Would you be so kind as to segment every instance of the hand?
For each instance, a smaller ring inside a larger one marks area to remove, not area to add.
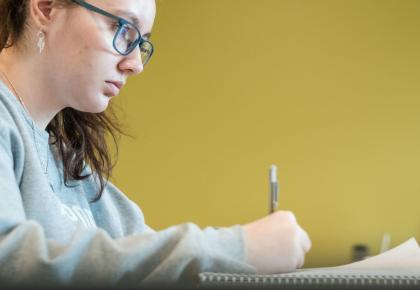
[[[245,249],[247,257],[247,262],[254,266],[259,274],[267,274],[293,271],[303,266],[304,262],[305,254],[311,248],[311,242],[306,232],[299,226],[293,213],[288,211],[278,211],[263,218],[242,226],[245,236]]]

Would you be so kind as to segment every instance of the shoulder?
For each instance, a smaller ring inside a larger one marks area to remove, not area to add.
[[[123,212],[138,211],[139,207],[132,201],[116,186],[108,179],[105,184],[104,190],[99,201],[92,204],[105,207],[111,207],[119,212]],[[88,169],[84,172],[89,172],[90,175],[83,183],[85,190],[90,198],[92,198],[96,196],[99,185],[98,177],[95,173],[91,173],[91,170],[89,166],[87,166]]]
[[[21,114],[19,110],[20,103],[19,102],[11,93],[1,81],[0,82],[0,118],[2,121],[6,121],[8,123],[14,123],[12,122],[17,119],[15,118],[22,115]]]
[[[13,118],[10,113],[0,100],[0,143],[4,149],[4,147],[9,148],[13,151],[23,148],[23,140],[18,126]]]
[[[90,204],[92,212],[99,226],[114,234],[113,236],[124,236],[136,233],[143,233],[152,230],[145,223],[145,219],[142,211],[138,205],[127,197],[122,191],[115,186],[112,182],[108,180],[105,188],[100,199],[97,201]],[[98,189],[98,185],[94,180],[93,176],[89,176],[91,177],[84,181],[85,185],[85,191],[90,198],[95,194]]]
[[[16,103],[12,101],[2,87],[0,87],[0,143],[3,148],[10,148],[11,151],[15,151],[22,147],[23,149],[23,142],[22,135],[19,123],[23,121],[16,106]]]

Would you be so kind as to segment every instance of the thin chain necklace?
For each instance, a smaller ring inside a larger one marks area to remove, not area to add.
[[[28,115],[29,116],[31,116],[23,100],[17,92],[15,88],[12,83],[4,72],[0,70],[0,72],[3,77],[8,83],[12,89],[15,95]],[[35,147],[38,154],[38,158],[40,162],[45,175],[47,175],[48,167],[48,147],[47,145],[46,164],[43,163],[38,148],[37,144],[35,144]],[[34,142],[37,143],[36,138],[35,129],[35,125],[33,120],[31,117],[31,124]]]

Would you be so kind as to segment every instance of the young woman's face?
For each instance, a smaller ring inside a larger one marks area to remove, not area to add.
[[[129,76],[138,74],[144,69],[139,54],[139,46],[127,56],[120,55],[113,47],[113,39],[116,31],[115,20],[89,10],[78,5],[68,8],[55,10],[51,15],[54,19],[46,32],[46,43],[43,53],[46,53],[47,65],[48,85],[55,97],[65,107],[71,107],[79,111],[97,113],[105,110],[111,98],[117,94],[119,90],[112,83],[124,84]],[[138,28],[142,35],[151,33],[155,15],[155,0],[89,0],[87,2],[101,9],[123,18],[133,23],[133,16],[138,22]]]

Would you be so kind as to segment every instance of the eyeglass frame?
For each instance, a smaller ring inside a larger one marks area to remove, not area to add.
[[[86,2],[83,0],[71,0],[81,6],[89,10],[111,18],[118,21],[118,29],[115,33],[113,41],[113,46],[116,51],[120,54],[125,56],[131,53],[136,47],[138,45],[141,51],[141,45],[145,42],[149,44],[152,50],[147,60],[148,61],[142,65],[146,65],[152,56],[154,51],[154,47],[152,43],[148,40],[143,38],[140,31],[135,24],[123,18],[110,13],[104,10]],[[128,24],[132,26],[137,32],[139,36],[132,44],[130,49],[125,53],[123,53],[117,49],[115,43],[117,36],[124,24]]]

